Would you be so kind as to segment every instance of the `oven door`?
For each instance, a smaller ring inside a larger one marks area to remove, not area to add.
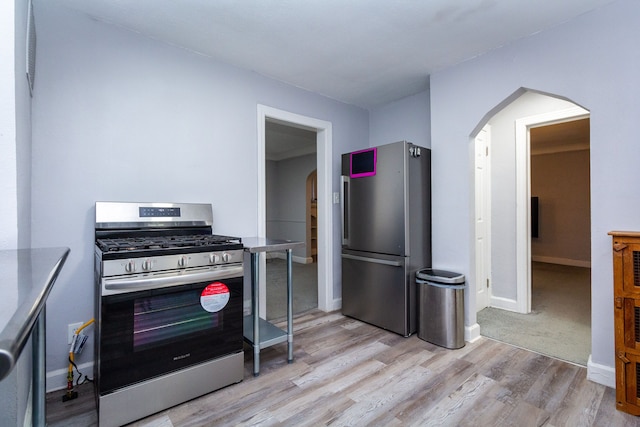
[[[243,281],[241,277],[223,279],[105,296],[101,298],[99,370],[99,393],[103,395],[120,388],[225,355],[243,351]]]

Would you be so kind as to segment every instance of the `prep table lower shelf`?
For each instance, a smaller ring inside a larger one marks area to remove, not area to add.
[[[267,321],[259,317],[259,348],[261,349],[269,347],[280,343],[287,342],[287,332]],[[243,320],[243,329],[245,341],[252,345],[254,344],[253,340],[254,334],[253,316],[245,316]]]
[[[275,344],[287,342],[288,347],[287,358],[289,363],[293,363],[293,300],[292,277],[292,248],[305,245],[304,243],[286,240],[277,240],[265,238],[242,238],[245,252],[251,253],[251,264],[252,314],[243,318],[243,332],[244,338],[253,348],[254,367],[253,372],[254,376],[258,376],[260,368],[260,350]],[[285,251],[287,262],[287,328],[286,332],[260,317],[259,308],[259,253],[270,251]]]

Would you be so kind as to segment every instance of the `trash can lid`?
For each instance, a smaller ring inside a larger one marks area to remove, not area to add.
[[[465,279],[464,275],[459,273],[429,268],[425,268],[417,271],[415,276],[419,279],[431,281],[439,283],[453,284],[464,283]]]

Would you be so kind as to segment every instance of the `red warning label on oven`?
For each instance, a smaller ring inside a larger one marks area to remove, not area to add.
[[[200,301],[203,308],[209,312],[217,312],[223,309],[227,304],[230,298],[230,292],[227,286],[220,282],[215,282],[206,286],[204,290],[202,291]]]

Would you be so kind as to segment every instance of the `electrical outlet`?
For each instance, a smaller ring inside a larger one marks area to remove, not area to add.
[[[79,323],[68,324],[68,344],[71,344],[73,337],[73,336],[76,332],[83,324],[82,322],[77,322]]]
[[[340,193],[336,192],[334,192],[333,195],[333,203],[335,204],[339,204],[340,202]]]

